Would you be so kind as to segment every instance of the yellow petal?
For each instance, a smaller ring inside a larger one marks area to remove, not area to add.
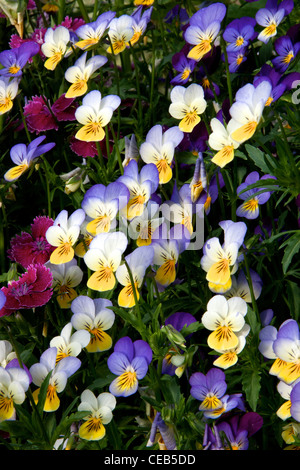
[[[47,390],[46,398],[44,406],[44,411],[46,412],[50,412],[55,411],[59,408],[60,402],[55,387],[49,384]],[[40,390],[40,387],[33,392],[33,396],[35,403],[38,403],[38,399]]]
[[[166,286],[174,282],[176,277],[175,260],[168,260],[160,266],[157,271],[155,276],[155,280],[160,284],[164,286]]]
[[[258,123],[255,121],[251,121],[244,125],[239,128],[232,133],[231,136],[234,140],[240,143],[245,141],[251,138],[254,134],[256,130]]]
[[[291,411],[290,413],[291,407],[291,401],[287,401],[277,410],[276,414],[280,419],[285,420],[291,417]]]
[[[88,88],[86,80],[78,80],[78,81],[72,84],[67,91],[65,95],[66,98],[75,98],[83,95],[86,93]]]
[[[81,40],[75,43],[75,46],[79,47],[81,49],[85,49],[98,43],[99,42],[99,38],[91,38],[87,39]]]
[[[222,405],[222,403],[220,399],[219,399],[215,396],[207,396],[201,403],[199,409],[202,410],[212,410],[219,409]]]
[[[228,163],[232,161],[234,157],[234,150],[233,146],[225,146],[212,158],[212,162],[221,167],[222,168]]]
[[[50,262],[53,264],[62,264],[66,263],[70,261],[74,258],[74,251],[70,243],[63,243],[55,249],[52,253],[50,257]]]
[[[92,330],[90,330],[90,332],[92,336],[90,341],[86,348],[88,352],[92,352],[105,351],[111,348],[112,344],[112,340],[110,336],[100,328],[96,328]]]
[[[53,71],[61,60],[63,56],[61,52],[56,52],[56,53],[45,61],[44,65],[46,69]]]
[[[185,117],[180,121],[179,125],[179,129],[184,132],[188,133],[192,132],[192,131],[196,125],[200,122],[201,118],[194,112],[190,112],[192,113],[187,113]]]
[[[127,218],[130,220],[135,217],[139,216],[143,213],[144,209],[145,197],[141,195],[131,198],[127,205]]]
[[[102,439],[105,436],[106,432],[105,428],[102,423],[100,418],[92,417],[91,417],[80,426],[79,431],[79,437],[90,441],[94,441]]]
[[[14,407],[13,400],[14,399],[3,396],[1,396],[0,399],[0,422],[4,420],[10,419],[13,416],[14,412]]]
[[[281,369],[278,375],[278,378],[288,384],[290,384],[296,380],[300,377],[300,364],[296,363],[287,363],[286,366]]]
[[[208,271],[206,277],[206,279],[214,284],[219,284],[224,285],[228,283],[230,278],[230,270],[229,263],[228,259],[225,258],[213,264]]]
[[[105,233],[109,232],[110,228],[110,218],[105,215],[104,215],[93,220],[87,224],[86,229],[87,231],[93,235],[94,235],[105,232]]]
[[[100,269],[100,270],[93,273],[88,280],[87,285],[90,288],[97,291],[103,292],[108,291],[114,288],[116,282],[114,274],[111,268],[107,267],[104,267]]]
[[[219,327],[214,331],[210,334],[207,341],[210,348],[216,350],[230,350],[236,348],[238,345],[238,338],[235,334],[230,327],[224,325]]]
[[[132,284],[130,283],[121,290],[118,297],[118,302],[119,306],[126,308],[131,308],[135,305],[135,301]],[[135,282],[135,285],[137,300],[139,300],[139,293],[137,289],[137,285]]]
[[[112,49],[113,50],[114,54],[118,54],[125,50],[126,46],[126,42],[123,40],[118,40],[112,43],[112,48],[110,46],[107,50],[108,53],[112,53]]]
[[[12,168],[5,173],[4,177],[6,180],[7,181],[13,181],[19,178],[28,168],[29,167],[27,163],[23,163],[23,164],[16,166]]]
[[[213,362],[214,365],[223,369],[226,369],[236,364],[238,360],[238,358],[237,354],[233,351],[229,351],[229,352],[223,354],[219,357]]]
[[[13,101],[9,98],[6,98],[2,101],[0,101],[0,115],[1,115],[7,112],[11,109],[13,105]]]
[[[273,375],[278,376],[281,371],[287,366],[287,362],[284,361],[278,358],[277,358],[272,365],[269,371],[270,375]]]
[[[79,140],[88,142],[92,141],[94,142],[103,140],[105,136],[105,132],[99,123],[90,123],[86,125],[85,125],[76,133],[75,138]]]
[[[171,180],[172,176],[172,170],[170,166],[165,159],[161,159],[163,160],[159,160],[156,164],[159,174],[159,183],[162,184],[168,183]]]
[[[57,296],[57,300],[60,307],[60,308],[65,309],[70,308],[70,305],[73,300],[77,297],[77,293],[74,289],[67,286],[62,286],[59,288],[59,292]]]
[[[187,57],[197,61],[201,60],[204,55],[211,50],[211,44],[209,40],[204,40],[190,50],[187,56]]]
[[[217,284],[210,282],[208,284],[209,289],[213,292],[215,293],[222,294],[226,292],[230,289],[232,285],[232,281],[231,277],[230,277],[227,283],[223,285],[221,284]]]

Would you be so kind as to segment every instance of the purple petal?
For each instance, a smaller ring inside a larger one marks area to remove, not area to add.
[[[137,356],[144,357],[148,365],[152,360],[153,353],[148,343],[142,340],[137,340],[133,343],[134,351],[134,355]]]
[[[126,370],[126,368],[130,365],[130,361],[129,361],[127,356],[124,354],[120,352],[114,352],[108,357],[107,361],[107,365],[110,371],[114,374],[118,376],[122,375]]]
[[[121,353],[127,357],[129,362],[131,362],[134,356],[134,349],[132,341],[128,336],[126,336],[118,340],[114,347],[114,352],[116,352]]]

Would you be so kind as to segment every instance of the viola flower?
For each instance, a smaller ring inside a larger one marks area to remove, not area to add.
[[[5,180],[10,182],[15,181],[26,171],[29,169],[29,168],[39,156],[51,150],[55,145],[55,143],[51,143],[40,145],[45,138],[45,136],[42,136],[35,139],[27,146],[24,144],[17,144],[11,148],[10,152],[10,156],[12,160],[16,165],[5,173],[4,178]]]
[[[68,68],[65,73],[65,79],[72,84],[69,88],[65,95],[66,98],[75,98],[83,95],[87,92],[88,88],[87,82],[90,78],[94,72],[104,65],[108,61],[107,57],[96,55],[87,60],[87,51],[76,60],[74,65]]]
[[[17,78],[12,79],[11,81],[9,77],[7,77],[3,76],[0,81],[0,115],[4,114],[11,110],[13,106],[13,101],[17,94],[18,93],[19,79]]]
[[[72,301],[77,297],[77,293],[74,288],[79,285],[82,280],[83,276],[83,272],[77,264],[77,260],[73,259],[67,263],[56,265],[55,263],[54,265],[49,262],[45,265],[50,269],[53,277],[53,282],[52,286],[58,303],[60,307],[64,309],[69,308]]]
[[[197,202],[202,192],[207,186],[207,180],[205,167],[203,158],[202,153],[199,153],[195,165],[194,173],[191,182],[189,186],[190,188],[191,201],[194,203]]]
[[[170,200],[163,203],[161,207],[162,214],[166,220],[168,220],[176,224],[182,224],[188,231],[191,236],[193,233],[193,223],[192,219],[194,211],[194,205],[191,198],[191,193],[189,184],[183,184],[179,191],[175,182],[173,187],[173,191]]]
[[[242,299],[238,297],[233,297],[228,300],[222,295],[216,295],[211,298],[207,305],[207,310],[203,315],[201,320],[205,328],[212,331],[207,340],[208,344],[211,349],[225,351],[238,347],[239,341],[237,334],[245,325],[245,320],[244,318],[247,312],[247,303]]]
[[[142,159],[146,164],[153,163],[156,165],[159,173],[159,183],[162,184],[168,183],[172,177],[172,170],[171,165],[174,157],[175,149],[179,144],[183,138],[183,132],[176,126],[170,128],[164,132],[161,125],[154,125],[149,131],[146,136],[146,141],[141,144],[140,149],[140,154]]]
[[[76,209],[69,217],[67,210],[62,210],[58,215],[54,221],[53,226],[49,227],[46,233],[46,239],[52,246],[56,247],[50,257],[50,262],[53,264],[63,264],[72,260],[74,256],[74,251],[73,246],[76,242],[79,236],[80,231],[80,227],[85,218],[85,212],[81,209]]]
[[[105,425],[109,423],[113,418],[112,413],[116,405],[116,398],[112,394],[105,392],[101,393],[96,397],[92,391],[87,389],[80,395],[81,402],[78,407],[78,411],[82,412],[85,411],[89,413],[83,418],[84,422],[79,426],[78,434],[80,438],[90,441],[97,441],[103,438],[106,434]]]
[[[234,73],[237,72],[241,64],[245,62],[247,59],[246,55],[247,53],[247,48],[241,48],[240,50],[236,51],[228,52],[227,57],[228,55],[229,71],[230,73]]]
[[[157,228],[161,225],[164,219],[160,217],[157,217],[159,210],[159,204],[154,201],[149,200],[147,204],[144,208],[143,213],[139,216],[134,217],[129,226],[128,231],[129,235],[131,239],[136,239],[137,246],[151,245],[152,239],[153,234]]]
[[[181,151],[188,151],[192,153],[196,157],[198,157],[200,152],[201,153],[207,150],[207,141],[209,136],[204,122],[200,120],[200,123],[196,125],[191,133],[185,133],[181,142],[177,148]]]
[[[107,28],[108,28],[111,21],[114,17],[116,13],[111,11],[108,11],[101,14],[96,20],[96,21],[85,24],[76,29],[76,33],[80,40],[75,43],[75,46],[80,48],[84,50],[91,46],[97,45],[104,33]]]
[[[130,138],[126,135],[124,139],[125,143],[125,156],[123,162],[123,167],[126,167],[131,160],[135,160],[137,161],[139,157],[139,152],[137,144],[135,135],[133,133]]]
[[[218,151],[213,157],[211,161],[222,168],[233,160],[234,156],[234,150],[239,147],[239,143],[234,140],[231,136],[232,128],[232,121],[229,121],[227,126],[223,125],[221,121],[217,118],[213,118],[210,123],[213,132],[209,135],[208,144],[212,149]]]
[[[153,6],[142,13],[143,7],[141,4],[132,14],[131,17],[133,20],[132,26],[134,33],[130,40],[130,44],[131,46],[138,42],[140,38],[144,33],[146,30],[147,26],[150,21],[153,8]]]
[[[109,387],[109,391],[116,397],[120,396],[127,397],[137,392],[139,380],[143,379],[147,373],[149,364],[152,360],[152,351],[148,343],[142,340],[133,341],[127,336],[118,340],[114,347],[114,352],[108,357],[107,364],[110,371],[117,376],[112,382]]]
[[[103,140],[105,136],[105,132],[103,128],[105,126],[110,122],[114,110],[121,104],[121,99],[116,95],[109,95],[103,98],[99,90],[94,90],[85,95],[82,101],[82,105],[76,109],[75,116],[78,122],[83,125],[75,135],[76,139],[88,142],[92,141],[94,142]]]
[[[189,25],[184,34],[184,38],[186,42],[194,46],[189,52],[187,57],[193,59],[198,62],[209,52],[211,51],[213,42],[219,34],[221,23],[226,13],[226,6],[221,3],[215,3],[207,7],[202,8],[191,17]]]
[[[251,189],[244,191],[249,186],[259,181],[266,179],[273,178],[269,175],[263,175],[262,178],[259,178],[259,173],[255,171],[252,172],[246,177],[245,182],[238,186],[237,193],[239,198],[245,201],[242,205],[237,208],[236,214],[241,217],[244,217],[248,219],[256,219],[259,215],[259,206],[266,203],[269,199],[271,195],[271,191],[265,191],[260,194],[258,194],[266,188],[260,187]]]
[[[228,44],[226,47],[227,52],[236,52],[248,46],[250,41],[254,39],[256,35],[254,29],[256,22],[253,18],[249,17],[242,17],[232,21],[227,25],[223,34],[223,38]]]
[[[284,362],[282,363],[280,370],[272,366],[269,372],[271,375],[275,375],[289,385],[300,378],[300,368],[299,364],[300,352],[300,339],[299,326],[295,320],[287,320],[282,324],[277,333],[277,336],[273,344],[273,350],[277,358]]]
[[[159,173],[155,164],[149,163],[143,166],[140,172],[139,172],[137,160],[132,160],[125,166],[123,175],[116,180],[127,187],[129,192],[129,200],[128,202],[121,211],[121,215],[131,221],[134,217],[141,216],[145,207],[151,196],[157,189],[159,182]]]
[[[30,382],[29,376],[25,370],[19,367],[13,367],[6,369],[0,366],[0,422],[7,420],[11,420],[16,418],[14,405],[21,405],[25,401],[26,397],[25,392],[28,390]]]
[[[214,237],[208,240],[203,247],[203,256],[201,259],[201,266],[207,273],[206,278],[209,282],[209,288],[218,289],[219,286],[224,292],[230,289],[232,284],[231,275],[236,272],[238,265],[237,259],[239,249],[243,242],[247,228],[247,226],[242,222],[223,221],[219,223],[224,231],[224,242],[222,247],[218,238]]]
[[[284,421],[289,418],[291,417],[291,403],[290,396],[294,385],[296,385],[297,381],[297,379],[295,382],[290,385],[286,384],[285,382],[281,381],[277,384],[277,390],[281,396],[282,398],[286,400],[279,408],[276,412],[277,416]]]
[[[82,224],[81,223],[80,231],[79,240],[75,247],[74,252],[75,250],[75,255],[79,257],[79,258],[83,258],[89,248],[89,246],[94,237],[86,230],[86,227],[88,223],[89,222],[86,218]]]
[[[18,279],[10,282],[7,287],[2,287],[2,291],[6,297],[6,301],[0,312],[0,316],[8,316],[20,309],[31,309],[45,305],[50,299],[52,295],[52,275],[50,270],[43,265],[39,264],[29,265],[26,272]]]
[[[200,372],[196,372],[192,374],[189,380],[189,384],[191,385],[190,393],[192,397],[201,402],[199,408],[201,411],[208,410],[212,410],[220,408],[222,405],[221,399],[224,395],[227,389],[227,385],[225,380],[225,376],[224,372],[217,368],[213,368],[208,371],[206,375]]]
[[[37,134],[41,132],[53,129],[58,131],[58,123],[61,121],[71,121],[75,120],[75,111],[78,105],[74,102],[74,98],[65,98],[64,93],[55,101],[53,105],[50,104],[44,96],[35,96],[27,102],[24,108],[24,114],[28,131]]]
[[[123,254],[127,247],[128,241],[126,235],[122,232],[113,232],[109,233],[99,233],[91,242],[88,250],[84,257],[84,261],[88,268],[94,272],[89,278],[87,282],[87,286],[92,289],[101,292],[112,290],[115,287],[116,281],[114,273],[115,273],[121,262]]]
[[[280,37],[276,40],[274,44],[274,48],[278,56],[271,61],[274,66],[275,70],[282,74],[287,70],[290,65],[294,60],[298,54],[300,50],[300,42],[293,44],[291,39],[288,35]]]
[[[110,183],[106,186],[102,184],[97,184],[88,189],[85,194],[81,205],[88,218],[88,222],[85,230],[94,236],[99,233],[107,232],[116,227],[116,217],[119,211],[120,210],[127,205],[129,198],[129,191],[125,185],[119,181]]]
[[[215,96],[219,96],[220,94],[220,89],[217,83],[214,82],[209,79],[207,75],[209,72],[207,71],[207,67],[203,68],[205,67],[200,66],[197,71],[196,74],[196,79],[202,87],[204,91],[204,96],[205,100],[209,100],[210,99],[215,100]]]
[[[161,285],[165,287],[169,285],[175,281],[176,275],[176,266],[179,256],[180,252],[180,248],[177,240],[162,237],[158,238],[154,235],[152,244],[154,251],[154,255],[153,264],[158,266],[155,276],[155,280]]]
[[[70,357],[68,356],[77,357],[81,353],[82,349],[88,345],[90,341],[90,333],[84,329],[76,331],[72,334],[73,327],[71,321],[65,325],[61,331],[60,335],[55,337],[51,339],[50,344],[50,348],[56,347],[57,351],[56,360],[56,364],[65,357]]]
[[[224,440],[224,450],[248,450],[249,446],[249,438],[254,434],[260,430],[263,424],[263,420],[261,416],[257,413],[253,412],[248,412],[242,415],[235,415],[231,417],[228,421],[222,421],[217,424],[217,428],[219,433],[223,432],[227,436]]]
[[[180,118],[179,129],[184,132],[191,132],[201,119],[200,115],[205,111],[207,104],[204,98],[204,92],[202,87],[197,84],[193,83],[186,88],[178,85],[173,88],[170,95],[171,103],[169,107],[169,112],[171,116],[179,120]]]
[[[60,400],[58,396],[65,388],[69,377],[75,373],[81,367],[81,362],[78,358],[69,356],[63,358],[57,362],[56,361],[58,352],[56,347],[52,347],[41,353],[40,362],[32,365],[29,370],[34,384],[39,388],[33,392],[33,396],[36,403],[38,402],[38,397],[40,392],[40,388],[48,374],[51,372],[51,374],[47,390],[46,398],[43,410],[45,412],[54,412],[60,407]]]
[[[108,34],[110,41],[111,45],[107,50],[108,53],[116,55],[124,51],[128,44],[134,36],[135,32],[133,27],[134,25],[134,20],[131,16],[124,14],[117,18],[113,18],[109,26]]]
[[[137,248],[131,253],[124,258],[131,272],[134,285],[132,283],[129,271],[125,263],[119,266],[116,272],[116,277],[119,283],[124,286],[118,296],[118,305],[125,308],[132,308],[135,304],[134,288],[137,300],[139,300],[139,289],[143,282],[146,270],[153,262],[154,252],[152,245],[149,246],[142,246]]]
[[[185,48],[179,52],[174,54],[172,58],[172,65],[175,70],[180,73],[169,82],[173,85],[183,85],[187,83],[190,79],[190,77],[196,66],[197,62],[193,59],[189,59],[186,57]]]
[[[293,387],[290,394],[290,398],[291,404],[290,411],[291,417],[295,419],[298,422],[300,422],[300,386],[298,381]]]
[[[161,450],[177,450],[176,442],[175,438],[174,431],[171,426],[168,426],[162,418],[161,413],[157,411],[151,426],[150,435],[146,447],[150,447],[153,446],[157,439],[160,449]],[[159,436],[158,438],[157,433]]]
[[[224,294],[227,299],[234,297],[240,297],[248,303],[252,302],[250,287],[245,273],[242,269],[239,274],[237,279],[232,275],[232,286],[229,291]],[[260,296],[263,284],[261,279],[259,275],[254,271],[250,269],[251,282],[253,290],[255,300]]]
[[[274,37],[277,33],[277,29],[278,25],[282,22],[283,18],[289,14],[294,7],[293,0],[287,0],[281,1],[278,5],[278,0],[267,0],[265,7],[257,11],[255,18],[258,25],[265,27],[259,34],[257,39],[265,43],[267,43],[271,37]]]
[[[51,254],[54,249],[47,241],[45,235],[48,228],[53,225],[54,220],[46,216],[36,216],[31,225],[31,233],[22,232],[21,235],[17,235],[11,239],[10,248],[7,253],[10,259],[25,268],[31,264],[45,264],[49,259]]]
[[[111,348],[112,344],[112,338],[105,332],[112,327],[115,319],[115,315],[111,309],[112,303],[110,300],[101,298],[93,299],[87,296],[81,295],[74,299],[71,305],[71,310],[73,314],[71,318],[71,323],[76,330],[86,330],[90,333],[91,337],[90,341],[86,347],[87,351],[92,353],[105,351]]]
[[[0,71],[0,76],[13,77],[19,77],[22,75],[22,71],[25,66],[30,58],[31,58],[39,52],[39,45],[33,41],[29,41],[22,44],[17,48],[6,50],[0,53],[0,63],[3,67]]]
[[[300,79],[300,73],[296,72],[289,73],[283,76],[268,64],[264,64],[261,68],[259,73],[254,77],[253,84],[255,87],[263,81],[269,81],[272,87],[271,93],[265,105],[265,106],[269,106],[276,101],[283,95],[285,91],[291,90],[294,82]]]
[[[235,98],[236,100],[230,108],[230,114],[233,119],[229,121],[231,128],[231,137],[240,144],[251,138],[254,134],[261,119],[265,105],[270,95],[272,87],[268,81],[264,81],[256,87],[251,84],[247,84],[238,90]]]
[[[68,47],[68,43],[70,42],[70,33],[68,29],[63,26],[58,26],[56,29],[48,28],[45,34],[44,38],[44,42],[41,47],[41,50],[48,59],[44,63],[45,68],[52,71],[56,68],[57,64],[65,57],[66,57],[72,53],[72,48]]]

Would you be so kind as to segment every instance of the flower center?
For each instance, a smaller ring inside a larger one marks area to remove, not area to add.
[[[10,67],[9,66],[8,72],[12,75],[16,74],[17,73],[18,73],[21,68],[15,64],[13,65]]]
[[[244,203],[244,209],[247,211],[253,212],[254,211],[258,208],[258,202],[257,198],[253,198]]]
[[[134,371],[126,371],[126,372],[122,374],[119,378],[118,383],[118,388],[122,391],[126,390],[130,390],[134,385],[135,384],[137,379],[136,376],[136,372]]]
[[[236,40],[236,46],[240,46],[243,45],[244,41],[244,38],[241,36],[239,36]]]

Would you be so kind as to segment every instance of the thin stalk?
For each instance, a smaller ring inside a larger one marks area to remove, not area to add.
[[[105,184],[107,184],[107,175],[104,160],[100,144],[97,140],[96,145],[98,153],[99,161],[101,168],[103,178],[104,176]]]
[[[226,77],[227,81],[227,85],[229,98],[230,104],[231,106],[233,103],[233,96],[231,84],[229,66],[227,52],[226,48],[226,44],[224,40],[222,38],[221,42],[225,60]]]
[[[116,151],[117,155],[118,162],[119,164],[119,168],[122,175],[124,172],[123,163],[122,165],[122,160],[118,144],[118,140],[113,127],[114,126],[110,125],[110,129],[113,137]]]
[[[250,271],[248,261],[246,255],[244,251],[244,262],[246,271],[246,275],[248,282],[251,296],[251,300],[253,308],[255,312],[257,320],[259,323],[261,322],[260,315],[258,310],[253,288],[252,279],[250,273]]]
[[[86,23],[89,23],[90,21],[89,17],[87,12],[83,1],[81,0],[77,0],[78,4],[80,10],[84,20],[85,20]]]

